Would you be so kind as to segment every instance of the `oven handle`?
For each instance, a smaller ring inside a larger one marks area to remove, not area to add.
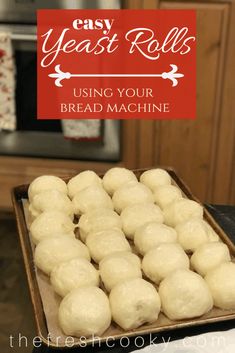
[[[25,41],[30,42],[28,41],[35,42],[37,39],[36,30],[36,26],[32,25],[26,25],[6,24],[0,24],[0,32],[9,33],[13,41]]]
[[[37,36],[33,34],[25,34],[15,33],[11,33],[11,39],[15,41],[35,41],[37,40]]]

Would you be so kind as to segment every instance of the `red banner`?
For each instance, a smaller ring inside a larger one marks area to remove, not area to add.
[[[38,10],[38,119],[82,119],[86,118],[99,119],[123,119],[127,118],[156,119],[174,119],[195,118],[196,104],[196,16],[194,10]]]

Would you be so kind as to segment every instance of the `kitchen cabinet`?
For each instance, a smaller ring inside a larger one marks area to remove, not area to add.
[[[147,8],[152,9],[156,8],[169,9],[196,9],[197,20],[197,120],[147,121],[139,121],[136,128],[138,137],[137,156],[137,166],[142,167],[160,164],[174,167],[190,187],[196,196],[205,202],[235,204],[235,63],[235,1],[176,1],[130,0],[124,2],[124,8]]]

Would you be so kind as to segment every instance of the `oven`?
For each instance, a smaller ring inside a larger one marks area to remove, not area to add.
[[[72,0],[8,0],[0,3],[0,32],[6,33],[10,34],[14,57],[14,62],[16,70],[15,95],[15,103],[17,127],[15,131],[0,131],[0,155],[38,157],[65,159],[72,159],[102,161],[120,161],[120,121],[116,120],[109,120],[101,121],[96,138],[81,138],[77,139],[65,138],[60,120],[37,120],[36,116],[37,108],[37,78],[36,31],[36,10],[40,8],[89,8],[105,7],[114,8],[118,8],[119,2],[115,0],[86,1]]]

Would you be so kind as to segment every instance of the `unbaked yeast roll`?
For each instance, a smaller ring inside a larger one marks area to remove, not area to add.
[[[99,264],[100,275],[105,287],[108,292],[116,285],[121,282],[128,279],[137,278],[142,278],[142,274],[140,266],[139,259],[136,255],[130,252],[121,252],[106,256]]]
[[[137,229],[138,228],[146,223],[150,222],[154,222],[163,223],[164,218],[162,212],[158,206],[152,203],[141,203],[139,204],[135,204],[127,207],[123,210],[121,214],[122,224],[123,230],[125,234],[129,239],[133,239],[135,233]]]
[[[100,288],[92,286],[73,289],[69,294],[64,297],[59,308],[58,318],[60,326],[65,334],[69,336],[85,337],[96,336],[101,336],[111,324],[111,314],[109,301],[105,293]]]
[[[159,168],[155,168],[157,169],[153,169],[143,172],[140,177],[140,182],[144,184],[148,187],[153,191],[158,187],[163,185],[167,185],[171,184],[171,178],[169,174],[164,170]]]
[[[198,218],[191,218],[177,225],[175,229],[177,234],[178,241],[184,249],[186,251],[193,252],[199,247],[203,244],[209,242],[218,241],[218,236],[209,225],[209,224],[202,219]]]
[[[102,184],[102,180],[101,179],[95,172],[90,170],[86,170],[71,178],[68,183],[67,185],[68,189],[68,194],[71,199],[75,196],[75,194],[79,192],[89,186],[94,185],[100,185]]]
[[[89,233],[91,233],[95,231],[100,231],[108,229],[116,228],[120,229],[122,228],[122,224],[120,216],[117,213],[110,209],[106,208],[99,208],[90,211],[82,215],[79,220],[78,225],[81,239],[84,243]]]
[[[170,226],[174,227],[181,223],[191,219],[192,218],[198,218],[202,219],[203,217],[203,208],[200,204],[195,201],[183,198],[176,200],[169,204],[164,208],[164,213],[165,223]]]
[[[121,257],[126,259],[134,265],[138,267],[139,268],[141,268],[141,261],[139,257],[140,256],[138,256],[132,252],[128,251],[116,251],[118,252],[113,252],[105,257],[102,261],[104,260],[105,261],[111,258],[119,258]]]
[[[132,181],[136,181],[137,183],[137,178],[133,172],[125,168],[118,167],[114,167],[114,168],[109,169],[105,174],[103,178],[103,186],[108,193],[112,196],[115,191],[120,187],[126,183]]]
[[[164,224],[155,222],[149,222],[137,228],[134,235],[134,243],[137,250],[141,255],[145,255],[149,250],[151,250],[159,245],[163,243],[173,243],[177,242],[177,234],[174,228],[169,227]]]
[[[64,235],[67,236],[75,237],[74,230],[77,226],[72,221],[70,217],[64,213],[60,211],[50,210],[52,211],[46,211],[40,214],[32,223],[30,227],[30,231],[33,241],[36,246],[39,242],[48,237]]]
[[[101,186],[96,184],[87,187],[76,193],[72,201],[75,215],[81,215],[90,211],[95,210],[93,209],[106,208],[113,209],[113,204],[111,198]]]
[[[213,297],[215,306],[226,310],[235,309],[235,264],[231,262],[225,262],[216,267],[211,270],[206,274],[205,279],[209,287]]]
[[[31,221],[35,220],[39,215],[40,217],[41,212],[35,209],[31,203],[30,203],[28,208],[30,219],[29,217],[30,221]]]
[[[134,329],[146,323],[152,323],[157,320],[160,310],[161,306],[161,302],[157,291],[152,284],[140,278],[126,280],[118,284],[112,289],[109,297],[112,315],[114,321],[122,328],[126,330]]]
[[[130,245],[126,239],[125,236],[121,230],[116,228],[105,230],[96,232],[94,232],[89,234],[86,239],[86,244],[90,252],[92,258],[97,264],[106,256],[115,252],[131,251]]]
[[[67,294],[74,289],[87,286],[99,286],[99,273],[91,263],[86,259],[81,257],[77,257],[72,259],[65,262],[60,263],[58,266],[54,267],[50,275],[50,279],[52,286],[56,293],[63,297]]]
[[[65,182],[60,178],[56,176],[50,175],[43,175],[34,179],[30,184],[28,189],[28,193],[29,201],[32,202],[34,196],[42,192],[50,190],[56,190],[66,195],[67,195],[67,186]]]
[[[52,190],[47,190],[39,193],[34,196],[31,203],[30,202],[29,211],[34,210],[38,215],[45,211],[54,211],[54,210],[62,212],[73,218],[74,214],[73,206],[71,201],[66,194],[59,191],[55,189],[50,189]]]
[[[82,257],[90,261],[90,257],[88,249],[82,242],[76,239],[64,236],[58,237],[53,237],[42,240],[36,247],[34,255],[34,260],[37,267],[45,273],[49,275],[55,266],[57,266],[61,263],[72,259],[78,257]]]
[[[164,313],[169,319],[174,320],[179,320],[192,318],[201,316],[211,310],[213,306],[213,300],[209,288],[207,284],[201,276],[189,270],[181,269],[172,273],[164,279],[160,284],[159,289],[159,293],[161,300],[162,305],[162,309]]]
[[[191,257],[190,261],[193,269],[195,269],[200,275],[204,276],[211,270],[222,263],[231,261],[229,250],[226,244],[225,244],[221,242],[209,242],[211,243],[206,243],[199,246]]]
[[[174,201],[182,198],[182,194],[180,189],[177,187],[173,185],[161,185],[154,189],[153,193],[154,199],[157,205],[158,205],[163,209],[167,206]]]
[[[189,259],[188,257],[180,245],[176,243],[162,243],[145,254],[142,263],[142,268],[145,274],[149,279],[158,284],[166,277],[171,273],[177,270],[182,269],[189,269]]]
[[[128,206],[136,204],[141,204],[147,202],[154,202],[154,199],[151,191],[148,187],[138,182],[133,181],[126,183],[115,191],[113,195],[112,202],[113,200],[114,207],[117,212],[120,213]]]

